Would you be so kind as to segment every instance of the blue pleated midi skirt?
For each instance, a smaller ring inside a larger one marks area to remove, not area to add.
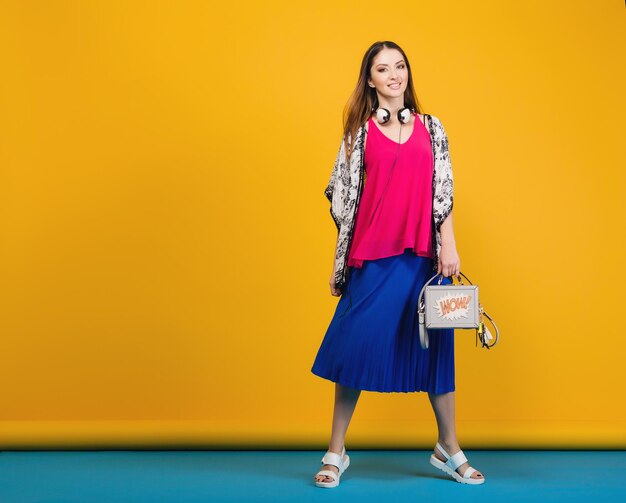
[[[419,340],[417,309],[419,294],[424,284],[434,275],[432,258],[417,255],[410,249],[406,249],[403,254],[374,260],[365,260],[361,269],[352,267],[333,317],[320,346],[311,369],[313,374],[348,387],[362,390],[382,392],[415,392],[422,391],[437,394],[455,391],[454,346],[454,329],[429,329],[429,349],[422,349]],[[441,284],[450,284],[450,278],[444,278]],[[436,284],[437,279],[430,284]]]

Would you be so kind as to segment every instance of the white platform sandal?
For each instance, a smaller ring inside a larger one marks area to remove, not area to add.
[[[334,479],[331,482],[314,480],[317,487],[331,488],[338,486],[340,481],[340,478],[343,473],[348,467],[350,463],[350,459],[345,450],[345,446],[344,445],[341,455],[330,451],[326,452],[321,461],[322,465],[329,464],[337,467],[339,471],[338,474],[331,470],[321,470],[315,475],[326,475]]]
[[[445,463],[438,459],[433,453],[430,457],[430,463],[454,478],[458,482],[466,484],[483,484],[485,480],[484,476],[480,478],[471,478],[472,474],[478,470],[470,466],[467,468],[462,477],[456,470],[458,467],[468,461],[462,450],[451,456],[445,451],[438,441],[436,446],[447,459]]]

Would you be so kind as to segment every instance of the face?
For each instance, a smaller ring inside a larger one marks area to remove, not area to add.
[[[384,48],[375,56],[370,72],[369,85],[375,87],[379,94],[389,98],[396,98],[404,95],[408,82],[408,70],[401,52],[396,49]]]

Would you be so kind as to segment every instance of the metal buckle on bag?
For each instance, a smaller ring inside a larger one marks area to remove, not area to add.
[[[480,305],[481,322],[483,329],[481,340],[482,347],[489,349],[497,343],[499,339],[499,330],[497,326],[493,320]],[[494,328],[496,332],[495,339],[485,324],[482,318],[483,313],[490,322]],[[489,345],[489,341],[494,338],[494,342]]]

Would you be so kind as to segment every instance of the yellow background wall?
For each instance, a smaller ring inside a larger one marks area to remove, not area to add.
[[[413,68],[416,90],[425,111],[441,118],[449,137],[455,181],[455,234],[463,272],[480,285],[482,303],[501,328],[502,341],[490,351],[475,347],[474,331],[456,331],[456,412],[459,440],[463,448],[509,446],[626,446],[626,425],[623,305],[625,152],[624,147],[624,6],[622,1],[491,2],[412,1],[381,9],[381,2],[227,2],[181,1],[1,2],[0,47],[2,62],[0,130],[0,443],[5,449],[29,446],[138,446],[143,445],[328,446],[335,386],[309,372],[337,302],[328,289],[336,232],[323,194],[341,137],[341,110],[355,84],[363,52],[375,40],[391,39],[405,48]],[[362,393],[348,433],[347,446],[433,447],[437,425],[426,395]]]

